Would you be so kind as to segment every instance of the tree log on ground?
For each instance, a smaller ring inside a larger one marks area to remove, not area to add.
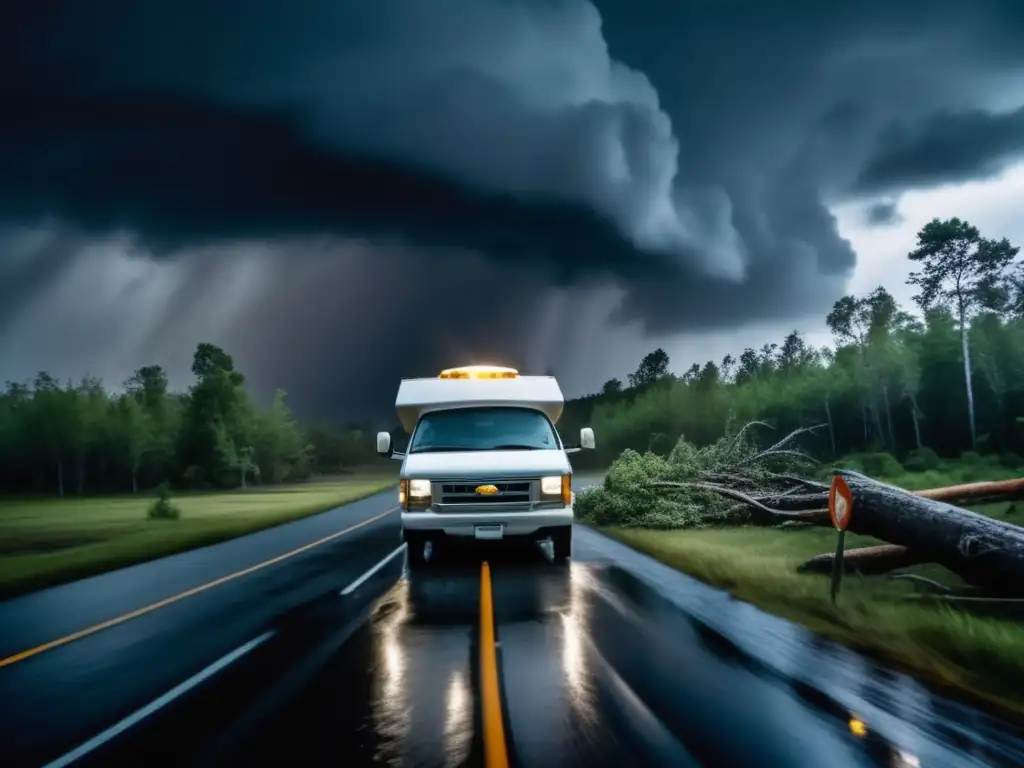
[[[799,477],[802,472],[818,463],[796,447],[795,439],[818,428],[814,427],[794,431],[766,449],[756,448],[747,436],[753,426],[766,426],[753,421],[733,436],[727,436],[708,446],[697,448],[680,439],[668,457],[650,457],[627,451],[611,469],[601,490],[580,501],[596,524],[644,524],[655,528],[746,523],[772,526],[831,525],[827,508],[829,484]],[[1024,498],[1024,479],[961,485],[913,493],[881,483],[854,471],[837,469],[832,472],[845,477],[855,497],[848,531],[884,541],[890,546],[851,556],[847,569],[879,573],[924,561],[941,564],[986,595],[1024,595],[1024,529],[953,505]],[[830,569],[832,554],[816,557],[803,570]]]
[[[930,561],[919,552],[912,553],[903,545],[890,544],[850,550],[844,554],[844,572],[858,572],[864,575],[880,575],[894,570]],[[1024,492],[1024,477],[1004,481],[972,483],[913,492],[915,496],[954,504],[968,502],[975,504],[1019,498]],[[812,558],[797,568],[799,573],[831,573],[834,553],[823,553]]]
[[[804,485],[792,485],[789,492],[760,493],[755,491],[738,490],[736,487],[724,484],[730,479],[721,475],[718,482],[657,482],[652,485],[665,490],[695,488],[710,490],[741,502],[740,508],[745,508],[754,524],[776,525],[788,520],[798,520],[824,526],[832,525],[827,511],[828,497],[827,486],[821,485],[825,490],[815,493],[798,493],[794,491],[816,485],[811,481],[803,481],[796,478],[785,478]],[[911,492],[916,496],[953,505],[968,504],[978,504],[1024,498],[1024,477],[1003,481],[974,483]],[[847,470],[837,470],[837,474],[845,474]]]
[[[1024,487],[1024,479],[994,483],[980,483],[914,493],[878,482],[853,471],[839,470],[853,491],[854,503],[848,530],[853,533],[869,536],[906,549],[906,554],[894,549],[886,550],[891,562],[898,562],[897,554],[914,560],[885,569],[883,557],[878,557],[871,567],[878,573],[916,563],[929,562],[939,563],[958,575],[968,584],[979,587],[992,594],[1021,594],[1024,590],[1024,528],[990,518],[930,497],[966,499],[991,498],[994,493],[1015,495]],[[751,523],[774,525],[789,521],[810,522],[817,525],[830,525],[827,509],[788,510],[771,507],[768,503],[796,499],[807,495],[757,495],[713,483],[680,483],[663,482],[654,484],[667,491],[697,488],[714,492],[746,504]],[[807,569],[830,569],[833,554],[814,557],[815,564]],[[820,503],[828,503],[826,494],[820,497]]]
[[[917,496],[960,506],[1024,499],[1024,477],[1009,480],[973,483],[915,491],[911,492]],[[789,511],[807,511],[827,507],[828,499],[827,487],[824,492],[760,495],[756,497],[759,502],[774,509]],[[844,470],[837,470],[837,474],[842,474]]]
[[[855,572],[864,575],[876,575],[885,574],[897,569],[920,564],[927,561],[918,554],[901,545],[891,544],[884,544],[847,550],[844,554],[843,563],[845,573]],[[814,557],[799,566],[797,570],[801,573],[831,573],[834,559],[834,553],[826,553]]]
[[[915,495],[956,505],[977,505],[1003,501],[1018,500],[1024,498],[1024,477],[998,481],[980,482],[916,491]]]
[[[1024,528],[878,482],[853,471],[841,471],[852,492],[854,501],[848,528],[851,532],[874,537],[890,543],[905,546],[924,561],[938,563],[960,576],[966,583],[983,588],[990,594],[1010,595],[1024,593]]]

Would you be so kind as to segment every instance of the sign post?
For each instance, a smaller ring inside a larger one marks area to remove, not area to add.
[[[832,569],[830,594],[833,604],[835,604],[844,568],[844,547],[845,531],[852,514],[853,502],[852,493],[848,485],[841,476],[835,475],[828,495],[828,504],[831,521],[838,532],[837,546]]]

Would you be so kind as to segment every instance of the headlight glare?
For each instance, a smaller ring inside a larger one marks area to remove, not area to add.
[[[429,480],[415,479],[409,481],[409,494],[410,498],[415,499],[429,498],[431,494],[431,485]]]
[[[404,479],[400,480],[399,502],[402,507],[407,510],[415,508],[423,508],[431,506],[431,484],[429,480],[419,479]]]
[[[541,492],[543,496],[557,497],[561,496],[562,476],[541,477]]]

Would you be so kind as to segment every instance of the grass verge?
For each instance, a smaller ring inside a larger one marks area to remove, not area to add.
[[[747,527],[694,530],[660,531],[601,527],[602,532],[665,563],[767,611],[803,625],[813,631],[900,668],[933,685],[1019,721],[1024,718],[1024,624],[972,616],[945,608],[909,604],[900,599],[912,592],[912,586],[880,577],[844,576],[837,606],[830,604],[828,576],[796,574],[797,565],[814,555],[835,550],[836,532],[824,528],[783,530]],[[905,570],[948,584],[957,584],[958,578],[940,566],[928,565]],[[980,512],[1013,522],[1024,513],[1008,514],[1008,503],[976,508]],[[847,548],[877,544],[874,538],[847,534]]]
[[[171,502],[181,510],[180,520],[147,520],[147,509],[154,500],[152,495],[12,501],[0,502],[0,600],[172,554],[213,544],[305,517],[373,495],[397,483],[393,475],[374,474],[335,481],[245,491],[174,496]]]

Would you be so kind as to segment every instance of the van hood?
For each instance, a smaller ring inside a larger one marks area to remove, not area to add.
[[[436,480],[478,479],[551,476],[571,473],[571,466],[565,451],[557,450],[529,450],[446,452],[412,454],[405,457],[401,476]]]

